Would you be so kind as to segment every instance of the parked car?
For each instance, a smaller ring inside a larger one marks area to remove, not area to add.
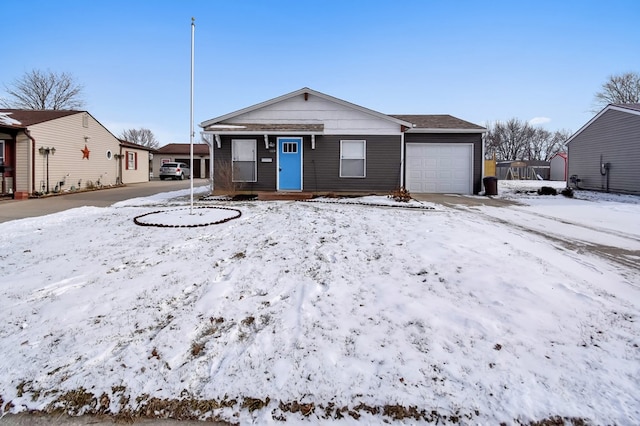
[[[159,170],[159,176],[161,180],[168,178],[181,180],[187,178],[191,177],[191,172],[189,167],[186,163],[176,162],[168,162],[163,164],[162,164]]]

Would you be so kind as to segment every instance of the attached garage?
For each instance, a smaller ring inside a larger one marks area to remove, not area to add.
[[[406,143],[406,150],[407,167],[406,174],[406,186],[409,192],[420,193],[442,193],[473,194],[473,144],[436,144]]]
[[[403,185],[410,193],[432,193],[477,194],[482,190],[483,156],[483,134],[487,132],[485,128],[449,115],[394,115],[392,116],[416,124],[405,131],[403,160],[404,168]]]

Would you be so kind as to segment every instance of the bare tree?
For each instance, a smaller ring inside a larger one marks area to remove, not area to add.
[[[594,107],[591,112],[598,112],[608,104],[617,104],[640,103],[640,74],[636,72],[629,72],[610,76],[608,80],[602,85],[601,90],[594,95]]]
[[[151,148],[158,148],[159,144],[151,130],[144,128],[138,129],[129,129],[125,130],[120,134],[119,138],[126,141],[134,143]]]
[[[565,141],[571,136],[571,131],[563,130],[551,132],[542,128],[535,128],[534,132],[529,142],[528,155],[526,159],[533,160],[548,161],[557,153],[563,150]]]
[[[516,118],[512,118],[505,122],[498,121],[487,126],[486,142],[487,154],[491,157],[495,153],[497,160],[510,160],[523,159],[528,151],[528,145],[534,130],[527,122],[523,122]]]
[[[505,122],[497,122],[487,125],[486,144],[486,158],[492,158],[494,154],[498,160],[536,160],[547,161],[556,153],[562,150],[565,142],[571,133],[565,130],[551,132],[539,127],[533,127],[528,122],[513,118]]]
[[[72,75],[67,73],[44,72],[39,70],[32,70],[13,82],[11,86],[5,86],[6,91],[11,98],[7,99],[3,98],[0,102],[4,107],[9,108],[35,110],[71,110],[80,109],[85,105],[81,97],[83,86],[77,83]]]

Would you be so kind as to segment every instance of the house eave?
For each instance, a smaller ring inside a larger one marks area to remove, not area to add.
[[[475,134],[473,133],[483,134],[487,132],[487,129],[458,129],[436,128],[411,128],[406,131],[406,133],[428,133],[435,134],[439,133],[456,134],[464,133],[469,134]]]
[[[314,90],[307,87],[295,91],[243,109],[202,122],[198,125],[203,129],[249,112],[254,111],[285,100],[301,95],[309,94],[367,114],[402,126],[413,127],[412,123],[399,119],[377,111],[357,105],[352,103]]]
[[[227,130],[217,130],[203,130],[202,133],[216,135],[263,135],[267,134],[272,135],[290,135],[295,136],[318,135],[322,135],[325,133],[322,131],[311,131],[307,130],[303,131],[285,130],[239,130],[235,131]]]
[[[620,105],[609,104],[595,116],[585,124],[577,131],[571,136],[567,140],[564,144],[566,147],[571,142],[594,122],[602,116],[605,112],[612,110],[627,113],[634,115],[640,115],[640,111],[634,109],[626,108]]]

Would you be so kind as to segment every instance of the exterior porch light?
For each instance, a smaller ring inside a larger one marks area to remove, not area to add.
[[[221,139],[219,134],[216,134],[214,135],[217,147],[219,150],[221,147]]]
[[[265,145],[265,149],[268,150],[269,148],[269,139],[267,134],[265,134],[264,137]]]
[[[315,150],[315,136],[313,133],[311,136],[311,146],[312,150]]]
[[[45,157],[46,165],[46,192],[48,193],[50,192],[49,177],[49,155],[54,155],[56,150],[55,147],[45,147],[41,146],[38,151],[41,155]]]

